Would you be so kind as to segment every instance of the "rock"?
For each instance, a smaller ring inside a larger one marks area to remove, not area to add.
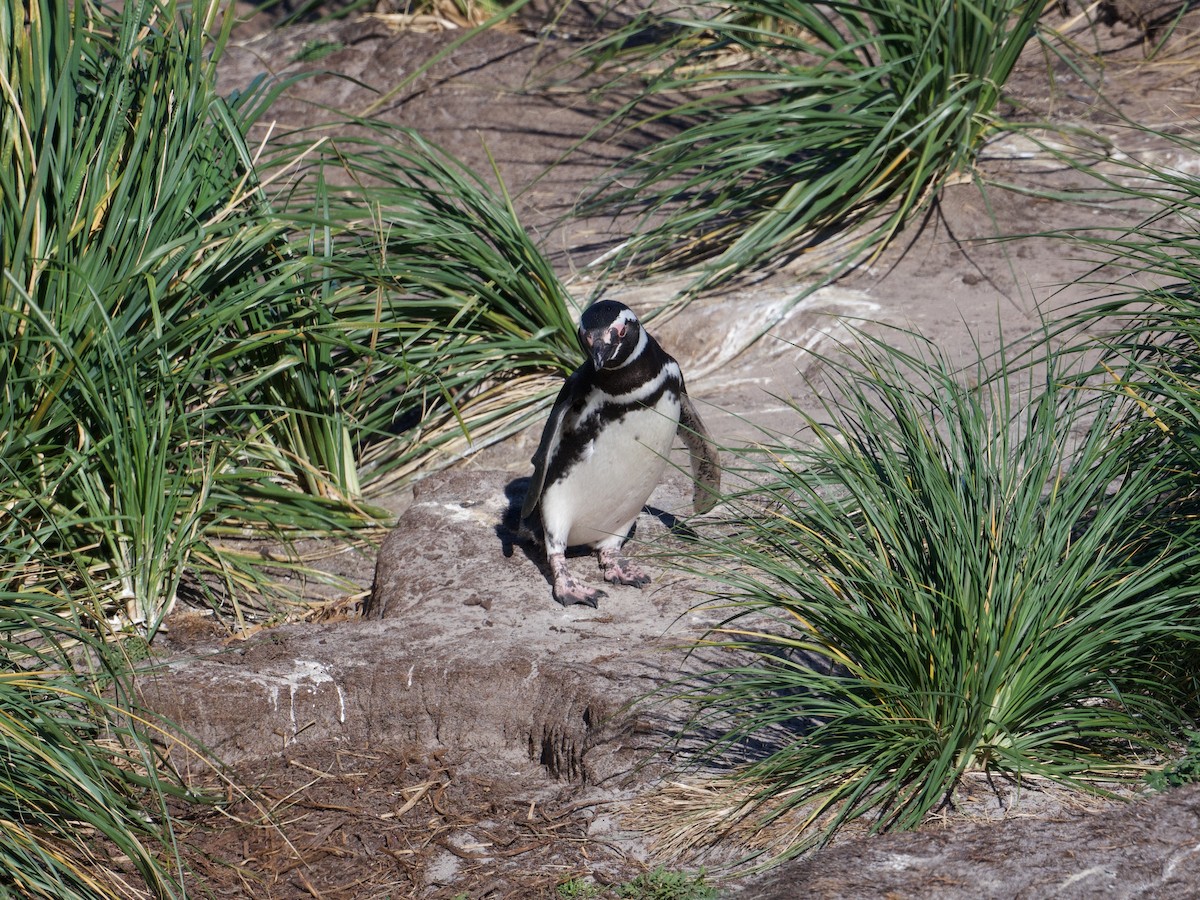
[[[1198,896],[1200,863],[1200,785],[1191,785],[1150,799],[1099,812],[1077,809],[1057,812],[1046,818],[1016,817],[997,823],[925,828],[918,832],[852,839],[739,884],[737,896],[762,900],[794,900],[802,883],[805,896],[817,898],[937,898],[941,900],[984,900],[988,898],[1055,898],[1059,900],[1102,898],[1181,898]]]
[[[210,645],[171,659],[140,680],[143,699],[229,762],[308,744],[410,744],[523,756],[541,763],[550,777],[586,784],[631,771],[637,750],[665,737],[669,726],[622,708],[683,668],[683,649],[713,622],[700,613],[689,613],[695,585],[649,566],[656,581],[646,588],[612,587],[598,609],[559,606],[553,599],[538,549],[517,540],[514,525],[526,478],[506,471],[458,469],[421,481],[411,504],[381,548],[366,621],[280,626],[238,644]],[[689,484],[678,472],[651,498],[660,505],[684,506]],[[643,535],[663,537],[666,530],[645,512],[638,527]],[[642,737],[627,740],[634,727]]]
[[[528,479],[497,471],[481,472],[462,469],[439,474],[417,484],[412,505],[406,510],[380,548],[372,592],[364,608],[366,618],[405,618],[467,615],[466,606],[490,612],[498,601],[505,608],[544,604],[549,597],[548,583],[539,563],[537,548],[518,540],[516,519]]]

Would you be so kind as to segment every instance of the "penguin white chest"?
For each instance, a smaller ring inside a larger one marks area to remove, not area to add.
[[[618,419],[607,423],[587,445],[580,460],[561,481],[548,489],[543,499],[543,515],[547,530],[566,535],[567,545],[619,544],[662,477],[678,427],[680,408],[678,398],[667,391],[653,407],[632,408]]]

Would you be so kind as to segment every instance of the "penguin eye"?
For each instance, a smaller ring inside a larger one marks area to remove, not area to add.
[[[617,326],[616,331],[618,338],[624,338],[626,334],[627,330],[627,326],[625,323],[621,323],[621,324]]]

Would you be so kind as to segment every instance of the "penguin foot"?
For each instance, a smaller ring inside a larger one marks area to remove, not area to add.
[[[598,553],[599,560],[605,581],[616,584],[635,586],[640,588],[651,582],[650,576],[639,567],[619,555],[618,551],[614,549],[602,549]]]
[[[598,608],[598,600],[605,598],[608,594],[601,590],[590,588],[576,581],[572,580],[569,585],[561,586],[556,583],[554,590],[554,597],[563,607],[577,604],[594,608]]]
[[[584,605],[593,608],[597,608],[598,600],[608,596],[604,591],[588,587],[574,578],[568,570],[564,556],[554,554],[549,560],[554,579],[553,588],[553,595],[556,601],[565,607],[576,604]]]

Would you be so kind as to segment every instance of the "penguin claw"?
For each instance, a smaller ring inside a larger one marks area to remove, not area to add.
[[[641,588],[650,583],[651,579],[649,575],[639,567],[620,556],[614,551],[605,550],[599,554],[599,559],[605,581],[615,584],[629,585]]]
[[[569,597],[562,597],[556,598],[562,606],[567,607],[574,605],[580,605],[594,609],[598,609],[598,600],[606,596],[605,592],[590,592],[584,595]]]
[[[623,574],[616,572],[606,572],[604,575],[604,580],[610,583],[637,587],[639,589],[651,583],[651,578],[640,570],[636,570],[638,574],[632,574],[627,571]]]
[[[593,608],[598,608],[598,600],[608,597],[605,591],[588,588],[573,581],[570,585],[561,588],[556,585],[554,592],[554,597],[562,606],[581,605]]]

